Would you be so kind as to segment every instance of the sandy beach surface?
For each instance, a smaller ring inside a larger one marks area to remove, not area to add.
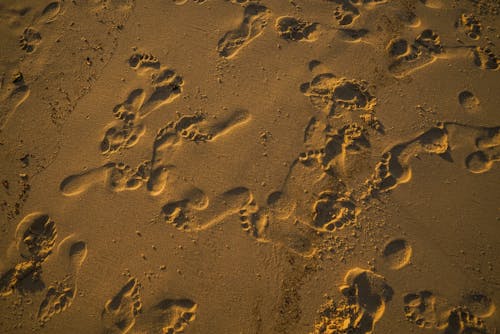
[[[331,334],[496,334],[500,330],[500,155],[500,1],[489,0],[1,0],[0,15],[0,333],[72,333]]]

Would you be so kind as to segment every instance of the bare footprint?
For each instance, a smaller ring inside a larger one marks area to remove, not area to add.
[[[209,200],[204,196],[194,196],[195,200],[188,198],[166,204],[162,209],[166,222],[173,225],[180,230],[189,231],[196,231],[205,230],[214,226],[223,221],[227,216],[240,214],[242,218],[242,224],[248,217],[246,216],[254,210],[251,209],[253,197],[251,193],[247,188],[239,187],[225,192]]]
[[[76,295],[77,289],[77,285],[78,273],[87,255],[87,247],[85,242],[81,241],[75,241],[74,236],[69,236],[60,243],[58,251],[61,257],[61,261],[65,269],[66,275],[62,280],[54,282],[49,286],[45,297],[40,305],[37,317],[40,322],[47,322],[55,315],[64,311],[70,307]]]
[[[479,109],[480,100],[471,92],[467,90],[463,90],[465,91],[460,92],[458,96],[458,101],[460,105],[465,111],[470,112],[477,112]]]
[[[1,77],[0,90],[0,129],[2,129],[10,118],[16,111],[26,100],[30,94],[30,87],[25,83],[23,75],[20,71],[14,73],[5,74]]]
[[[135,54],[129,60],[129,65],[134,68],[141,69],[149,69],[153,70],[150,86],[146,88],[140,88],[132,90],[123,102],[116,105],[113,110],[113,114],[118,121],[111,122],[105,131],[100,147],[103,154],[111,154],[123,149],[130,148],[136,145],[146,131],[143,121],[150,113],[165,105],[172,103],[182,92],[184,83],[182,78],[174,71],[168,68],[161,68],[157,59],[152,56],[139,55]]]
[[[473,51],[474,60],[474,64],[478,67],[483,70],[490,70],[495,71],[500,68],[500,58],[494,54],[492,50],[489,48],[476,47]]]
[[[28,53],[32,53],[36,50],[38,46],[42,41],[42,35],[40,32],[40,30],[44,24],[50,23],[56,20],[59,15],[63,13],[62,6],[62,1],[54,1],[45,6],[43,10],[34,17],[33,21],[30,26],[26,27],[23,32],[19,39],[20,48]]]
[[[496,127],[492,128],[482,128],[483,132],[476,140],[476,146],[477,150],[466,157],[465,162],[466,168],[471,172],[477,174],[488,172],[492,168],[494,163],[500,161],[500,127]]]
[[[115,333],[124,334],[130,331],[134,327],[138,313],[142,310],[142,304],[139,293],[139,282],[134,278],[130,278],[128,282],[124,285],[116,295],[107,301],[101,316],[104,327],[105,328],[104,333]]]
[[[386,303],[392,299],[393,291],[391,287],[387,285],[383,276],[378,275],[371,271],[359,268],[355,268],[348,271],[344,279],[344,284],[340,289],[346,299],[336,302],[330,299],[320,309],[313,333],[317,334],[322,333],[361,333],[366,334],[373,333],[375,325],[383,315],[385,311]]]
[[[275,24],[275,28],[279,36],[284,39],[292,41],[313,41],[317,39],[316,35],[318,23],[313,23],[307,22],[297,18],[289,16],[282,16],[277,19]]]
[[[378,192],[385,192],[393,189],[401,184],[409,182],[412,176],[411,169],[409,163],[411,158],[420,153],[443,155],[447,153],[449,149],[448,136],[445,123],[441,123],[430,129],[413,139],[395,146],[383,154],[382,160],[376,165],[375,172],[370,181],[367,182],[369,188],[365,194],[365,197]]]
[[[386,244],[382,253],[384,261],[388,267],[394,270],[398,270],[404,267],[409,264],[412,254],[412,248],[410,244],[404,239],[394,239]]]
[[[251,119],[248,111],[241,109],[237,109],[214,119],[207,120],[203,115],[188,115],[180,117],[177,121],[169,123],[158,131],[153,146],[153,153],[151,161],[151,175],[147,184],[147,188],[151,195],[157,196],[163,192],[167,184],[168,175],[174,167],[171,160],[173,153],[181,148],[183,144],[190,142],[203,143],[215,140],[245,124]]]
[[[430,291],[421,291],[417,293],[411,293],[404,296],[404,311],[407,319],[422,328],[441,330],[445,334],[464,334],[481,333],[486,334],[490,332],[485,323],[484,319],[492,316],[495,311],[495,306],[490,298],[480,293],[471,293],[464,295],[462,306],[454,306],[450,307],[445,299],[436,295]]]
[[[335,9],[334,13],[334,17],[336,21],[339,26],[347,26],[352,24],[360,15],[360,13],[357,7],[353,5],[353,3],[349,0],[328,0],[335,3],[338,5]]]
[[[115,164],[110,163],[103,166],[96,168],[91,169],[88,171],[78,174],[72,175],[67,177],[61,182],[60,186],[60,190],[64,196],[73,196],[78,195],[84,192],[90,188],[94,184],[99,183],[103,183],[108,176],[112,168],[114,168]]]
[[[150,333],[163,333],[168,334],[183,333],[191,322],[195,320],[198,306],[195,302],[189,299],[164,299],[149,309],[145,311],[137,323],[135,327],[139,332]]]
[[[64,179],[60,185],[60,190],[63,195],[68,196],[74,196],[82,194],[94,185],[99,183],[104,185],[110,190],[116,192],[131,190],[135,190],[148,182],[150,174],[150,169],[151,163],[148,161],[144,161],[134,168],[122,163],[108,163],[100,167],[94,168],[82,173],[69,176]]]
[[[15,237],[15,255],[21,259],[14,267],[10,268],[0,276],[0,296],[6,296],[11,294],[16,290],[38,290],[44,287],[40,279],[41,265],[52,252],[54,247],[55,241],[57,235],[56,226],[53,220],[46,214],[35,212],[24,217],[17,226]]]
[[[333,73],[323,73],[314,77],[312,81],[301,85],[300,89],[304,95],[308,97],[313,106],[317,109],[324,112],[326,115],[338,117],[347,112],[357,111],[368,112],[372,111],[376,103],[376,98],[370,93],[367,82],[355,80],[351,80],[344,78],[337,78]]]
[[[430,29],[425,29],[410,46],[407,41],[399,39],[391,41],[388,47],[389,55],[394,59],[390,65],[389,70],[395,77],[400,78],[404,77],[433,63],[443,51],[439,35]]]
[[[226,33],[218,42],[217,50],[220,56],[228,59],[232,58],[244,47],[260,35],[261,35],[268,22],[270,15],[270,10],[266,7],[262,5],[253,3],[250,3],[244,7],[243,20],[239,27]]]

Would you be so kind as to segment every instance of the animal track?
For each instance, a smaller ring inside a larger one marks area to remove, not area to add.
[[[385,245],[382,255],[384,260],[391,269],[397,270],[407,266],[411,258],[412,252],[412,248],[405,239],[394,239]]]
[[[408,42],[400,39],[391,41],[388,47],[389,54],[394,58],[395,58],[389,67],[389,71],[397,78],[401,78],[434,62],[443,51],[439,35],[432,30],[426,29],[420,34],[410,46],[408,46]]]
[[[359,268],[355,268],[348,271],[344,279],[344,284],[340,289],[345,298],[337,303],[332,300],[327,301],[320,309],[313,333],[317,334],[324,333],[372,333],[376,324],[384,314],[386,303],[392,299],[393,291],[391,287],[385,282],[385,278],[369,270]]]
[[[15,290],[22,289],[37,288],[40,278],[41,265],[52,252],[57,234],[55,223],[50,218],[48,215],[40,213],[33,213],[24,217],[18,225],[15,233],[16,239],[16,249],[22,260],[17,263],[14,267],[9,269],[0,276],[0,296],[10,295]]]
[[[279,36],[284,39],[294,41],[313,41],[317,39],[315,35],[317,28],[317,23],[311,23],[289,16],[282,16],[277,19],[275,26]]]
[[[40,306],[37,318],[42,322],[47,322],[56,314],[60,313],[70,307],[76,295],[77,289],[77,283],[78,273],[87,255],[87,250],[86,243],[82,241],[74,241],[72,235],[63,240],[59,247],[59,253],[63,256],[62,261],[65,265],[66,275],[63,280],[55,282],[49,286],[47,293]]]
[[[129,280],[114,297],[107,301],[101,316],[107,334],[108,333],[117,333],[124,334],[130,331],[135,326],[137,315],[141,312],[142,304],[139,293],[139,282],[134,278],[130,278]]]
[[[218,42],[217,50],[220,56],[229,59],[233,57],[244,47],[260,35],[261,35],[268,22],[270,15],[270,10],[266,7],[259,4],[250,3],[244,7],[244,11],[243,20],[239,27],[226,33]]]

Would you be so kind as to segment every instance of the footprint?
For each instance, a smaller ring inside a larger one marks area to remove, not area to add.
[[[337,30],[338,34],[339,37],[344,41],[353,43],[354,42],[358,42],[369,33],[369,30],[365,29],[352,29],[342,28]]]
[[[179,97],[183,90],[184,81],[182,77],[173,70],[168,68],[162,68],[158,73],[152,76],[152,91],[148,98],[145,100],[144,105],[139,108],[139,116],[143,118],[153,111],[154,111],[167,104],[172,103],[175,99]]]
[[[171,157],[175,151],[188,142],[204,143],[215,140],[245,124],[251,119],[248,111],[241,109],[237,109],[215,119],[208,120],[202,115],[187,115],[180,117],[176,122],[170,122],[164,127],[158,131],[153,146],[153,151],[151,172],[151,176],[147,185],[148,191],[155,196],[160,194],[165,190],[168,175],[174,167],[171,161]]]
[[[4,127],[7,121],[26,100],[30,94],[30,90],[27,84],[25,83],[23,74],[19,71],[14,73],[10,73],[2,76],[0,84],[0,130]]]
[[[481,23],[477,17],[472,14],[470,14],[462,13],[456,25],[456,26],[461,28],[466,35],[470,38],[474,40],[476,40],[480,39],[482,30],[483,28]]]
[[[100,167],[91,169],[88,171],[78,174],[72,175],[67,177],[61,182],[60,186],[60,190],[64,196],[75,196],[80,194],[88,190],[93,184],[100,183],[104,182],[107,178],[111,170],[116,165],[113,163],[109,163]]]
[[[403,299],[404,305],[404,312],[407,320],[415,324],[421,328],[429,328],[442,327],[446,319],[442,314],[446,312],[445,303],[447,302],[442,298],[427,290],[424,290],[417,293],[410,293],[405,295]]]
[[[24,217],[18,225],[16,231],[17,247],[21,256],[26,259],[31,258],[38,262],[43,262],[52,252],[57,234],[55,222],[46,214],[38,213],[33,213]]]
[[[47,215],[42,213],[35,212],[24,217],[18,225],[15,234],[15,251],[22,260],[17,263],[14,267],[10,268],[0,276],[0,296],[6,296],[11,294],[16,290],[39,290],[43,288],[43,283],[40,279],[41,265],[52,252],[57,234],[55,222]]]
[[[62,181],[60,185],[60,190],[63,195],[68,196],[74,196],[82,194],[95,184],[102,183],[109,189],[115,192],[130,190],[135,190],[148,182],[150,173],[150,168],[151,162],[145,161],[133,168],[123,163],[108,163],[100,167],[94,168],[82,173],[69,176]]]
[[[458,96],[458,100],[461,107],[465,110],[469,112],[477,112],[479,109],[480,100],[471,92],[467,90],[463,90],[465,91],[460,92]]]
[[[20,48],[28,53],[33,53],[41,42],[42,41],[42,37],[39,31],[32,27],[27,27],[23,32],[19,39]]]
[[[129,58],[128,63],[130,67],[141,72],[141,73],[145,72],[149,70],[158,70],[161,66],[159,59],[151,54],[145,53],[135,53]]]
[[[75,241],[73,236],[69,236],[60,243],[59,248],[59,253],[62,258],[61,260],[64,264],[66,275],[61,281],[54,282],[49,286],[45,297],[40,305],[37,317],[40,322],[44,323],[50,320],[53,316],[62,312],[70,307],[76,295],[77,289],[77,283],[78,273],[87,255],[87,247],[85,242],[81,241]]]
[[[262,5],[253,3],[250,3],[244,7],[243,20],[239,27],[226,33],[218,42],[217,50],[220,56],[229,59],[237,55],[238,52],[256,38],[261,35],[268,22],[270,15],[270,10],[266,7]]]
[[[60,1],[56,1],[48,4],[39,14],[35,16],[31,25],[25,28],[22,34],[19,39],[20,48],[28,53],[32,53],[36,50],[38,46],[42,41],[42,35],[40,31],[42,25],[50,23],[56,20],[58,16],[62,13],[62,5]]]
[[[409,264],[412,254],[412,248],[406,240],[402,239],[394,239],[385,245],[382,255],[383,255],[384,262],[388,265],[388,267],[394,270],[398,270],[404,267]]]
[[[313,333],[361,333],[366,334],[373,333],[375,325],[381,318],[385,311],[386,304],[392,299],[393,291],[391,287],[387,285],[383,276],[376,274],[372,271],[359,268],[355,268],[348,271],[344,279],[344,284],[340,289],[345,298],[337,302],[330,299],[320,308],[318,319],[315,324]]]
[[[275,28],[281,38],[292,41],[313,41],[317,39],[316,33],[318,24],[316,23],[311,23],[289,16],[282,16],[277,19],[275,24]]]
[[[468,292],[463,296],[463,300],[462,304],[473,314],[480,318],[488,318],[492,316],[496,311],[496,307],[494,303],[491,298],[486,295],[479,292]]]
[[[209,200],[201,191],[188,198],[168,203],[162,208],[166,223],[171,223],[177,228],[184,231],[198,231],[205,230],[218,224],[231,215],[239,215],[243,225],[250,229],[250,224],[248,221],[256,210],[252,210],[252,206],[254,206],[252,193],[246,188],[242,187],[238,187],[225,192]]]
[[[340,195],[337,193],[330,191],[324,191],[318,195],[318,199],[313,206],[313,211],[312,226],[316,229],[320,231],[332,232],[345,226],[354,224],[359,211],[351,198],[347,195]]]
[[[300,89],[304,95],[308,97],[313,106],[327,115],[336,117],[340,116],[344,113],[348,113],[354,111],[371,112],[376,104],[376,99],[369,91],[367,82],[351,80],[344,78],[337,78],[333,73],[323,73],[314,77],[312,81],[301,85]]]
[[[375,167],[375,172],[368,183],[369,187],[365,197],[378,192],[386,192],[395,188],[401,184],[409,182],[412,176],[411,170],[409,163],[411,158],[420,153],[435,154],[441,156],[445,155],[449,151],[448,135],[446,129],[445,124],[441,123],[413,139],[403,143],[395,145],[389,150],[383,154],[382,159]]]
[[[482,129],[485,134],[480,136],[476,139],[476,145],[477,151],[471,153],[466,157],[465,162],[466,168],[471,172],[477,174],[485,173],[492,168],[494,163],[500,161],[500,127],[495,127],[493,128],[484,128]]]
[[[481,69],[486,70],[491,70],[495,71],[499,69],[500,65],[500,58],[497,57],[490,48],[475,47],[477,48],[473,49],[474,63],[477,66]]]
[[[135,327],[139,332],[148,333],[163,333],[167,334],[184,333],[190,323],[195,320],[198,306],[195,302],[189,299],[164,299],[151,308],[144,312]]]
[[[395,38],[390,41],[387,47],[387,51],[391,57],[398,57],[407,56],[411,53],[411,48],[406,39],[399,38]]]
[[[422,328],[442,330],[440,331],[445,334],[488,333],[490,332],[486,326],[484,319],[492,316],[495,311],[495,307],[490,298],[480,293],[472,293],[464,295],[463,304],[465,305],[449,307],[447,301],[442,298],[437,296],[430,291],[422,291],[417,293],[411,293],[404,296],[404,311],[407,319]]]
[[[358,9],[352,4],[350,0],[329,0],[339,5],[335,9],[334,13],[334,17],[338,25],[342,26],[346,26],[351,24],[358,18],[360,14]]]
[[[389,71],[397,78],[401,78],[406,76],[433,63],[443,51],[439,35],[430,29],[426,29],[419,35],[411,45],[404,50],[404,42],[401,40],[391,41],[388,47],[389,53],[394,60],[389,67]],[[396,41],[399,44],[395,44]]]
[[[168,68],[161,67],[159,62],[154,56],[143,54],[133,54],[129,60],[129,65],[133,68],[141,70],[152,70],[150,85],[148,87],[135,89],[131,91],[123,102],[116,105],[113,109],[113,114],[118,121],[111,122],[108,126],[101,141],[100,147],[101,153],[107,155],[115,153],[120,150],[130,148],[136,145],[143,136],[146,130],[143,121],[150,113],[165,105],[172,103],[182,93],[184,83],[182,77],[172,70]]]
[[[142,304],[139,293],[139,282],[134,278],[130,278],[129,280],[116,295],[107,301],[101,316],[105,330],[105,333],[115,333],[124,334],[130,331],[135,324],[137,315],[141,312]]]

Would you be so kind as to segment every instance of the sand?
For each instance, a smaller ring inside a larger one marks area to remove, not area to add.
[[[498,332],[500,296],[500,119],[498,114],[500,102],[500,2],[494,0],[80,0],[0,1],[0,333],[375,333],[469,334]]]

